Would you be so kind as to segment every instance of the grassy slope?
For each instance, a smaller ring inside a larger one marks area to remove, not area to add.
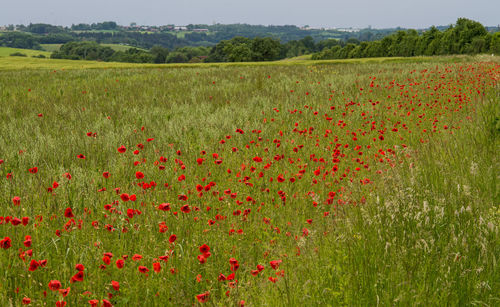
[[[131,48],[135,48],[143,50],[145,50],[145,49],[129,46],[125,45],[115,44],[101,44],[102,46],[109,47],[116,51],[125,51]],[[51,52],[59,50],[59,48],[63,45],[61,44],[41,44],[42,48],[46,51]]]
[[[0,47],[0,57],[9,57],[9,55],[13,53],[18,52],[25,54],[29,57],[39,55],[41,54],[50,57],[50,52],[45,51],[41,50],[21,49],[16,48],[4,47]],[[29,61],[29,59],[24,58],[25,61]]]
[[[386,58],[374,58],[358,59],[336,60],[308,60],[306,56],[287,60],[268,62],[221,63],[180,64],[143,64],[125,63],[109,62],[87,61],[58,60],[48,59],[24,58],[9,57],[5,58],[0,57],[0,70],[35,69],[53,69],[57,70],[64,69],[122,68],[175,68],[188,67],[192,68],[209,67],[237,67],[260,66],[278,66],[297,65],[346,64],[364,64],[397,63],[414,63],[437,62],[461,62],[473,60],[474,57],[462,56],[434,57],[396,58],[398,57]],[[489,58],[485,56],[486,60],[498,59],[498,57]]]

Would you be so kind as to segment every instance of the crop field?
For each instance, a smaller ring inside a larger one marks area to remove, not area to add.
[[[500,58],[480,56],[456,58],[422,58],[414,60],[314,61],[300,60],[259,65],[146,65],[35,59],[0,59],[0,275],[0,295],[3,306],[206,306],[469,305],[493,306],[500,304],[499,240]]]
[[[125,51],[131,48],[135,48],[137,49],[144,50],[144,49],[126,45],[116,44],[100,44],[105,47],[109,47],[116,51]],[[41,45],[44,50],[49,52],[58,51],[63,44],[43,44]]]
[[[0,58],[3,57],[7,57],[16,52],[24,54],[29,57],[41,55],[43,55],[47,57],[50,57],[50,52],[40,50],[20,49],[18,48],[0,47]],[[2,66],[0,66],[1,70]]]

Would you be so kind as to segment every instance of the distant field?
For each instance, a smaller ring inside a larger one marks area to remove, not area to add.
[[[44,55],[48,57],[50,56],[50,52],[39,50],[22,49],[5,47],[0,47],[0,57],[6,57],[10,56],[10,54],[18,52],[25,54],[29,57],[34,56],[40,55],[40,54]]]
[[[63,44],[41,44],[42,48],[46,51],[51,52],[58,51],[62,45]]]
[[[109,47],[116,51],[125,51],[131,48],[136,48],[141,50],[145,50],[145,49],[137,47],[125,45],[115,44],[100,44],[103,46]],[[63,44],[41,44],[41,45],[44,50],[49,52],[58,51],[62,45]]]
[[[228,63],[205,63],[189,64],[185,63],[179,64],[142,64],[113,62],[83,61],[29,58],[21,57],[0,57],[0,70],[39,69],[52,69],[56,70],[65,69],[83,69],[106,68],[183,68],[181,67],[192,68],[225,67],[271,66],[308,65],[314,65],[329,64],[333,65],[340,64],[360,64],[395,63],[414,63],[437,62],[462,62],[469,61],[479,57],[461,56],[398,58],[398,57],[354,59],[340,60],[308,60],[308,55],[285,60],[270,62],[250,62]],[[494,60],[498,61],[498,57],[483,56],[485,60]],[[40,52],[42,53],[50,56],[49,52]]]

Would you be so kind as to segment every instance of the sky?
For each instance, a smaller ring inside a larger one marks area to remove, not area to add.
[[[223,24],[240,23],[267,25],[290,25],[318,27],[343,27],[364,28],[370,26],[374,28],[390,28],[399,26],[405,28],[426,28],[433,25],[447,25],[455,23],[460,16],[478,21],[487,26],[495,26],[500,24],[500,0],[383,0],[379,1],[371,0],[210,0],[45,0],[0,0],[0,25],[16,24],[45,23],[68,26],[72,24],[114,21],[121,25],[128,25],[132,22],[142,25],[158,25],[173,24],[178,25],[219,23]]]

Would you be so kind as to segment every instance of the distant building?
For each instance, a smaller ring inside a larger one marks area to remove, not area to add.
[[[207,29],[193,29],[194,32],[209,32],[209,30]]]
[[[183,26],[176,26],[175,25],[174,30],[179,31],[186,31],[188,30],[187,27]]]

